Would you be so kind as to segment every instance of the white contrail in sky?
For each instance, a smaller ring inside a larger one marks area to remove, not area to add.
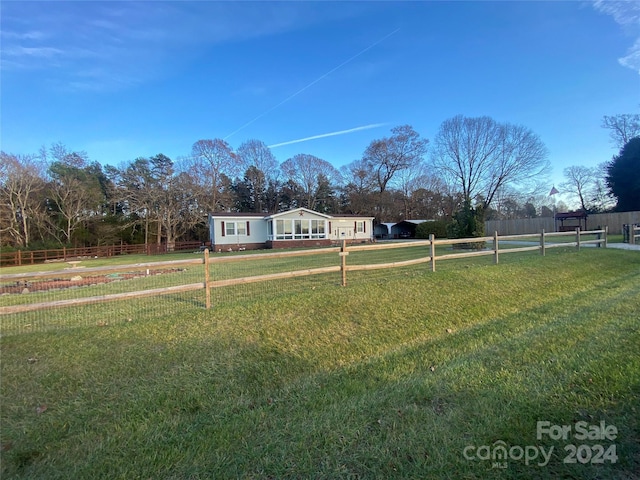
[[[299,139],[283,142],[276,144],[268,146],[268,148],[274,148],[287,145],[323,138],[346,134],[359,131],[380,127],[386,125],[383,123],[378,123],[352,128],[350,129],[321,134]]]
[[[243,125],[239,128],[227,135],[223,140],[226,140],[240,131],[287,102],[303,92],[315,84],[358,57],[385,40],[399,31],[400,27],[375,42],[332,69],[319,77],[307,85],[277,104]]]

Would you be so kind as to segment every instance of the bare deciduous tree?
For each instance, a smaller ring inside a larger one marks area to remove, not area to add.
[[[498,123],[489,117],[467,118],[460,115],[443,122],[435,139],[435,150],[433,154],[434,165],[446,180],[455,185],[460,189],[465,200],[469,201],[482,190],[484,190],[483,179],[498,148],[499,128]]]
[[[36,219],[42,217],[38,214],[44,209],[40,194],[45,188],[44,175],[44,166],[36,156],[11,155],[0,151],[0,202],[0,231],[5,238],[9,237],[14,245],[20,247],[28,247],[32,238],[31,229]]]
[[[278,177],[278,163],[274,155],[264,142],[253,139],[244,142],[238,147],[237,154],[241,163],[243,170],[246,170],[252,166],[263,172],[267,181]]]
[[[249,140],[241,144],[238,149],[237,154],[242,164],[244,171],[244,185],[250,193],[251,201],[253,205],[252,210],[259,212],[263,211],[266,200],[266,194],[267,186],[270,181],[276,181],[278,177],[278,163],[275,157],[268,147],[262,141],[256,140]]]
[[[72,151],[60,141],[51,145],[48,149],[43,146],[40,150],[40,158],[43,162],[51,164],[59,164],[78,169],[86,167],[89,161],[88,154],[84,151]]]
[[[58,232],[62,233],[64,242],[69,243],[72,241],[72,236],[76,229],[85,222],[95,216],[100,207],[101,197],[98,182],[94,179],[81,175],[66,174],[56,178],[51,184],[51,195],[55,205],[55,211],[57,215],[61,220]]]
[[[581,209],[588,211],[602,211],[615,205],[615,201],[610,195],[606,186],[606,178],[608,163],[604,162],[595,167],[577,166],[572,166],[565,168],[563,172],[565,180],[560,186],[567,193],[571,195],[578,200]]]
[[[155,202],[156,190],[154,186],[154,181],[149,160],[145,158],[139,157],[124,168],[120,170],[119,179],[119,185],[122,200],[126,205],[127,209],[136,223],[143,225],[144,236],[144,243],[148,245],[149,241],[150,226],[152,219],[152,214]]]
[[[616,204],[616,199],[611,193],[607,185],[607,180],[608,170],[610,163],[608,162],[600,162],[594,169],[594,174],[593,205],[595,210],[600,211],[604,211],[612,209]]]
[[[428,140],[424,139],[408,125],[392,128],[392,136],[372,141],[363,154],[363,158],[377,183],[378,192],[382,194],[391,184],[393,179],[399,172],[413,167],[422,160],[427,150]]]
[[[358,159],[340,168],[340,170],[344,183],[343,190],[349,213],[356,214],[375,214],[375,200],[374,196],[376,188],[376,180],[367,163],[364,159]]]
[[[619,114],[612,116],[604,116],[601,125],[602,127],[610,130],[610,136],[611,140],[619,150],[621,148],[630,140],[635,137],[640,136],[640,114]]]
[[[566,180],[561,184],[561,188],[571,194],[577,197],[581,209],[586,211],[590,209],[590,198],[593,196],[591,191],[595,184],[594,171],[593,169],[585,166],[571,166],[564,169],[563,174]]]
[[[205,201],[209,211],[215,212],[219,205],[219,197],[225,178],[232,178],[236,176],[240,170],[241,164],[239,157],[233,151],[227,142],[221,139],[206,140],[199,140],[192,145],[191,160],[191,169],[195,178],[199,178],[206,179],[205,183],[210,190],[209,195],[209,199]]]
[[[411,167],[400,171],[398,175],[398,189],[400,194],[401,194],[403,206],[403,218],[408,219],[414,218],[411,206],[413,194],[418,190],[423,188],[430,183],[430,176],[426,164],[421,161]]]
[[[459,115],[443,122],[434,141],[433,163],[439,173],[462,192],[464,202],[469,203],[480,200],[482,209],[488,207],[499,190],[508,185],[522,188],[535,181],[548,170],[547,149],[537,135],[525,127],[511,124],[500,124],[489,117],[466,117]]]
[[[56,236],[66,243],[71,243],[73,234],[77,228],[94,217],[101,211],[104,200],[102,189],[94,168],[89,165],[86,153],[69,151],[64,145],[58,143],[51,147],[50,154],[54,161],[49,166],[49,174],[52,180],[49,186],[52,203],[51,208],[54,217],[58,218]]]
[[[323,179],[336,183],[339,181],[340,175],[339,171],[328,162],[312,155],[304,154],[298,154],[282,163],[281,168],[285,176],[291,181],[295,182],[304,191],[305,199],[304,207],[314,209],[320,184]]]
[[[410,207],[411,217],[417,219],[439,219],[450,218],[458,208],[460,204],[460,195],[453,191],[447,184],[437,177],[430,176],[420,183],[420,187],[411,193],[410,202]]]

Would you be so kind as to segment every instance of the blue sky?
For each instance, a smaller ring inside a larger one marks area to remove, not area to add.
[[[596,165],[617,153],[600,123],[603,115],[640,112],[640,3],[595,1],[533,2],[238,2],[2,1],[1,6],[1,149],[19,155],[37,152],[41,146],[60,141],[72,150],[83,150],[102,164],[120,165],[139,157],[163,153],[176,160],[189,154],[192,144],[199,139],[224,138],[236,149],[244,140],[256,138],[271,146],[339,131],[343,133],[272,148],[280,163],[299,152],[315,155],[339,167],[360,157],[371,140],[389,135],[390,128],[407,123],[431,141],[442,121],[458,114],[469,116],[488,115],[499,121],[525,125],[538,134],[548,147],[556,185],[566,165]]]

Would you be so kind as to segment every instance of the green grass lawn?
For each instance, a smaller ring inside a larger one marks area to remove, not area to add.
[[[168,296],[139,303],[93,305],[80,316],[102,313],[116,320],[100,327],[93,322],[66,323],[60,330],[4,335],[1,339],[0,457],[2,478],[172,478],[381,478],[545,478],[634,479],[640,469],[640,253],[602,249],[552,249],[543,257],[535,253],[503,255],[499,265],[491,265],[491,257],[443,261],[433,274],[427,264],[409,268],[350,273],[346,288],[330,275],[215,290],[213,309],[205,311],[199,298]],[[594,428],[604,422],[617,428],[615,440],[535,438],[537,421],[574,426],[581,421]],[[475,453],[498,442],[512,447],[554,447],[549,460],[508,459],[505,469]],[[605,450],[614,444],[617,458],[607,456],[602,463],[565,463],[572,444],[580,448],[582,462],[599,445]],[[66,310],[56,309],[46,315],[61,318]]]

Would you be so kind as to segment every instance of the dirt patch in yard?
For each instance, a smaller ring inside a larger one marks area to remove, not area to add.
[[[174,268],[170,269],[158,269],[141,272],[134,272],[118,273],[99,275],[81,276],[82,270],[78,268],[78,272],[75,276],[68,278],[55,278],[38,281],[19,281],[12,284],[8,284],[0,285],[0,294],[18,294],[34,292],[94,285],[145,277],[153,275],[160,275],[181,272],[185,270],[180,268]]]

